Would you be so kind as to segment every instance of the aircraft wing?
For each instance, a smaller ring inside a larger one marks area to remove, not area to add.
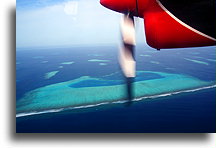
[[[132,13],[136,16],[140,17],[144,19],[144,24],[147,44],[152,47],[157,49],[170,48],[198,47],[203,46],[210,46],[216,44],[216,38],[215,7],[215,0],[159,0],[123,0],[125,1],[117,0],[100,0],[101,4],[106,7],[112,10],[123,13],[128,12]]]

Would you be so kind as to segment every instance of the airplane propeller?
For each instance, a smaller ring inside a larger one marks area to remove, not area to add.
[[[135,76],[135,70],[136,64],[134,56],[135,44],[135,33],[134,16],[144,19],[144,25],[146,42],[149,46],[158,50],[163,49],[170,49],[194,47],[211,46],[216,45],[215,33],[213,36],[215,22],[210,19],[206,19],[209,21],[203,21],[199,23],[197,18],[190,22],[183,22],[184,18],[193,18],[196,16],[199,18],[199,14],[203,14],[198,11],[190,11],[188,16],[184,15],[181,17],[184,11],[183,9],[179,9],[178,10],[176,6],[180,4],[181,0],[177,1],[169,0],[124,0],[125,1],[117,0],[100,0],[101,5],[111,10],[124,14],[121,23],[121,27],[122,45],[119,53],[119,60],[121,68],[126,79],[127,89],[127,95],[130,103],[133,97],[132,83],[133,83]],[[209,0],[201,0],[204,1],[200,4],[193,1],[189,2],[191,8],[196,9],[200,6],[200,11],[203,7],[205,10],[200,12],[214,12],[214,2]],[[174,12],[180,11],[180,13],[175,13],[178,14],[179,18],[166,8],[166,6],[169,8],[173,7]],[[210,18],[214,15],[206,15]],[[189,7],[188,6],[184,8],[186,11]],[[188,25],[187,23],[191,24],[192,26]],[[202,25],[206,23],[209,25]],[[204,7],[203,3],[206,5]]]
[[[126,82],[126,88],[127,96],[129,104],[130,104],[133,98],[133,82],[136,74],[135,73],[136,64],[134,55],[135,49],[135,30],[134,17],[132,13],[128,12],[123,14],[123,18],[122,18],[120,27],[122,40],[122,44],[119,53],[119,63],[125,78]]]

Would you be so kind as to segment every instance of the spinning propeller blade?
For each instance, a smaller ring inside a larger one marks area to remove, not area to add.
[[[125,14],[124,14],[122,19],[121,22],[121,29],[122,45],[119,52],[119,61],[121,68],[126,80],[126,84],[127,88],[126,87],[127,93],[127,97],[130,103],[133,98],[133,88],[132,84],[135,76],[135,70],[136,64],[134,56],[135,44],[135,33],[134,16],[133,17],[132,13],[127,13]]]

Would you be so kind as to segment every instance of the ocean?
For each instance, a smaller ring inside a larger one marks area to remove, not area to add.
[[[120,133],[191,133],[202,133],[215,132],[215,122],[216,118],[215,101],[216,94],[215,89],[216,55],[215,46],[197,48],[175,49],[167,49],[159,51],[144,46],[138,45],[136,48],[137,75],[135,84],[135,99],[129,107],[124,95],[124,79],[118,64],[118,51],[117,46],[103,46],[51,48],[35,48],[17,49],[16,62],[16,100],[17,104],[16,109],[16,132],[21,133]]]

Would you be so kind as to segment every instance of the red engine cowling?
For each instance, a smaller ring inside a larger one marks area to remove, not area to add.
[[[136,16],[144,18],[144,22],[146,35],[147,44],[152,47],[157,49],[168,48],[176,48],[193,47],[208,46],[216,44],[216,39],[213,38],[191,27],[183,22],[177,18],[172,14],[157,0],[123,0],[125,1],[117,0],[100,0],[100,3],[104,6],[112,10],[119,12],[124,12],[128,11],[133,12]]]

